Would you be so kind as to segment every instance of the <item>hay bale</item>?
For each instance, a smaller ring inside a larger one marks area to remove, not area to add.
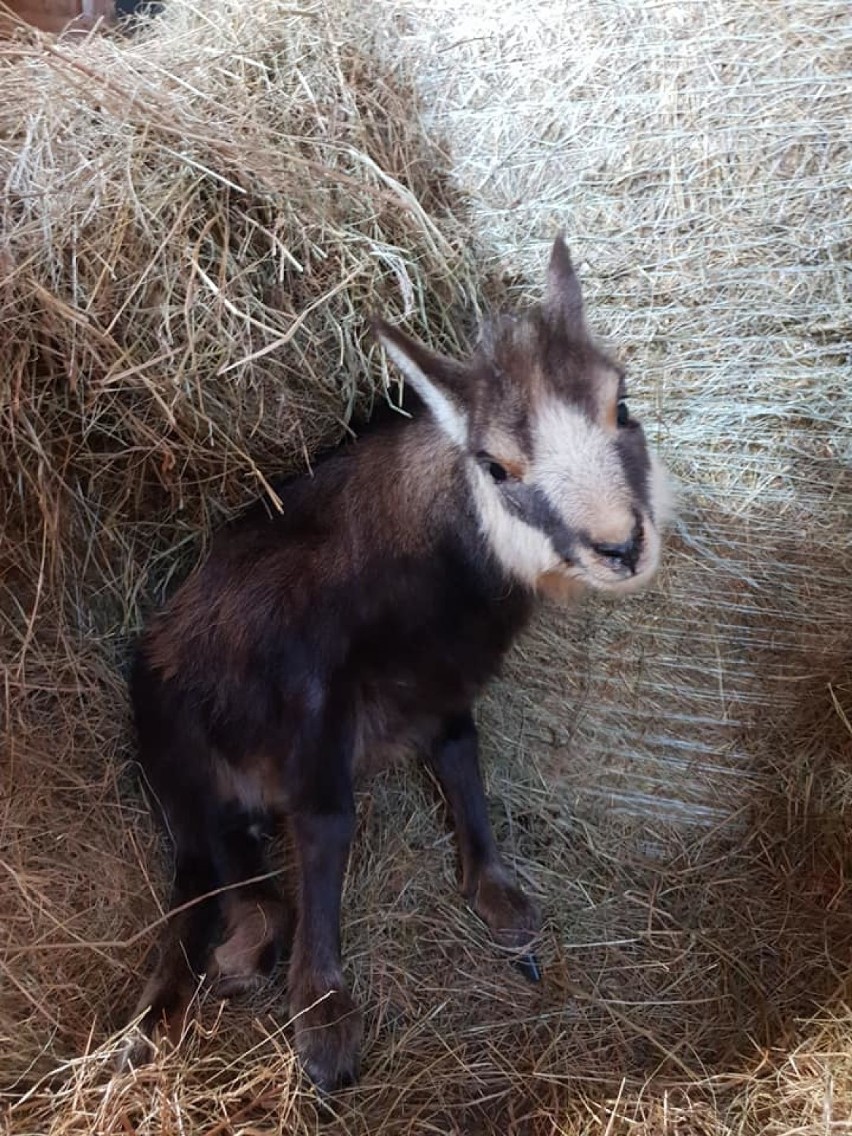
[[[412,61],[429,60],[417,70],[430,126],[447,137],[459,183],[472,197],[477,226],[488,234],[495,256],[534,280],[542,241],[556,224],[566,224],[583,267],[590,309],[628,363],[628,377],[645,419],[681,482],[683,525],[655,600],[589,616],[576,659],[585,686],[576,696],[595,709],[580,727],[593,753],[583,789],[632,815],[660,814],[681,823],[723,824],[756,788],[749,732],[787,704],[796,674],[842,679],[850,641],[850,439],[848,267],[850,240],[845,188],[852,168],[850,140],[841,126],[851,109],[846,83],[851,38],[843,5],[663,4],[648,12],[627,4],[498,3],[482,10],[449,0],[407,4]],[[539,652],[546,661],[558,649],[554,642]]]
[[[383,388],[359,322],[364,304],[380,303],[451,344],[477,305],[485,272],[510,270],[525,293],[557,224],[568,227],[596,322],[628,359],[636,401],[683,486],[682,521],[656,590],[619,608],[593,602],[571,616],[547,611],[482,711],[500,841],[549,914],[542,950],[546,981],[534,992],[510,974],[453,895],[454,857],[436,801],[416,778],[387,774],[361,802],[361,830],[348,881],[345,938],[353,989],[369,1014],[364,1083],[338,1101],[336,1130],[369,1133],[812,1134],[845,1125],[852,1113],[849,874],[852,730],[852,597],[847,186],[852,178],[846,3],[578,4],[415,0],[365,16],[340,0],[300,11],[273,3],[171,1],[161,22],[129,45],[103,40],[68,48],[24,37],[4,53],[2,309],[3,632],[8,730],[2,827],[0,1082],[11,1132],[316,1131],[317,1114],[295,1071],[275,990],[223,1014],[208,1000],[182,1048],[137,1077],[108,1081],[109,1036],[136,995],[166,886],[157,838],[132,786],[122,680],[116,661],[140,610],[198,550],[209,525],[260,489],[268,472],[302,461]]]
[[[49,583],[100,591],[97,616],[133,622],[135,597],[152,559],[152,545],[163,552],[207,526],[210,500],[231,508],[265,487],[263,472],[302,464],[321,445],[339,436],[355,409],[383,385],[379,372],[367,366],[363,314],[372,305],[423,324],[427,310],[437,335],[457,335],[452,307],[474,308],[476,293],[461,224],[441,186],[441,163],[418,128],[415,97],[357,49],[354,33],[339,47],[332,33],[333,11],[297,12],[270,3],[218,5],[211,11],[176,3],[131,45],[94,37],[84,44],[41,41],[6,53],[0,130],[7,141],[3,159],[3,402],[10,441],[4,471],[30,530],[50,532],[45,554]]]

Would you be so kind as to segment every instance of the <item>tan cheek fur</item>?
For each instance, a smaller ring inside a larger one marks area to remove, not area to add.
[[[588,588],[579,574],[569,574],[570,570],[554,569],[539,576],[535,584],[535,590],[541,597],[563,604],[570,604],[581,598]]]

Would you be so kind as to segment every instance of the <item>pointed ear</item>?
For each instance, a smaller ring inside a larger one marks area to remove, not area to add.
[[[549,263],[544,308],[549,321],[571,335],[585,335],[585,327],[581,288],[563,235],[560,231],[554,242]]]
[[[468,433],[468,417],[465,397],[465,372],[462,366],[450,359],[429,350],[420,343],[375,315],[371,320],[372,330],[390,358],[426,405],[445,434],[458,445],[466,446]]]

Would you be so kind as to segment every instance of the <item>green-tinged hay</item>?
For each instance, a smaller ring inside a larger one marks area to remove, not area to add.
[[[849,210],[852,25],[845,0],[708,0],[637,5],[621,0],[405,0],[397,5],[168,0],[163,15],[130,38],[56,40],[21,31],[0,46],[0,327],[0,607],[5,723],[0,825],[0,1123],[16,1134],[316,1133],[521,1133],[572,1136],[821,1136],[848,1131],[852,1114],[851,920],[847,893],[852,850],[852,433]],[[212,525],[345,431],[353,413],[386,394],[387,374],[365,331],[364,314],[376,307],[453,351],[466,342],[490,279],[507,274],[525,295],[557,227],[566,228],[595,325],[629,366],[630,397],[680,482],[681,511],[663,572],[651,593],[619,606],[591,602],[566,615],[547,608],[480,712],[499,844],[547,914],[539,989],[516,977],[456,896],[454,851],[432,788],[410,770],[383,775],[359,801],[359,831],[344,898],[347,975],[368,1022],[362,1083],[329,1104],[318,1103],[294,1064],[280,983],[225,1009],[205,994],[181,1046],[132,1076],[110,1075],[119,1031],[140,990],[167,892],[168,863],[134,778],[122,670],[128,632],[199,552]]]

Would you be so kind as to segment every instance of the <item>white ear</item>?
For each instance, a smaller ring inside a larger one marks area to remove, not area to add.
[[[374,320],[376,334],[390,358],[426,405],[444,434],[457,445],[465,447],[468,437],[468,420],[466,411],[457,391],[461,368],[450,360],[429,351],[419,343],[379,320]]]

